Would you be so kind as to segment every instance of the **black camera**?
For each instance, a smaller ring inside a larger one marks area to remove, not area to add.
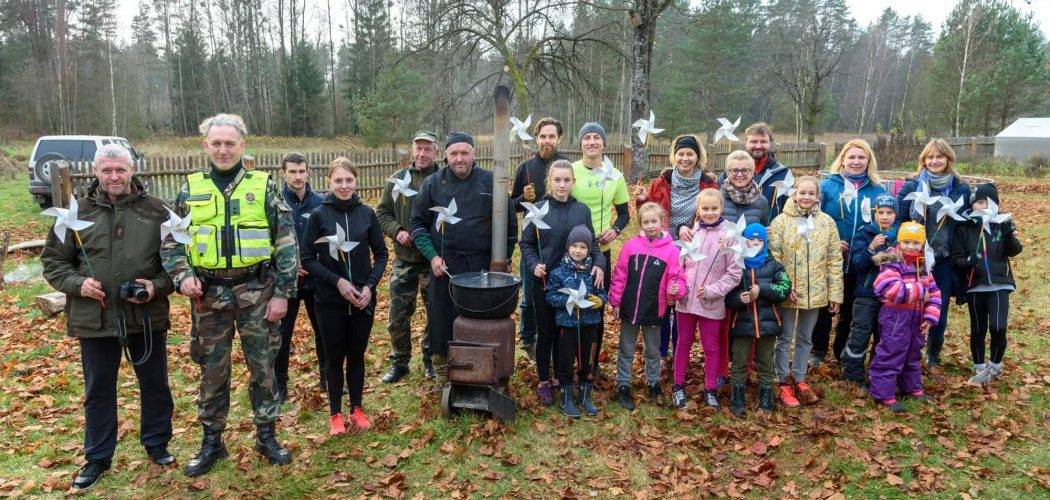
[[[150,298],[149,293],[144,285],[134,281],[128,281],[120,284],[118,293],[120,298],[126,300],[135,299],[141,302],[145,302]]]

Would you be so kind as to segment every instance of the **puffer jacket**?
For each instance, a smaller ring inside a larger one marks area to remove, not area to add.
[[[861,297],[876,298],[873,288],[874,281],[879,272],[879,267],[873,263],[874,254],[888,250],[896,245],[896,233],[900,226],[896,223],[890,231],[881,231],[874,221],[859,228],[855,236],[850,251],[850,258],[852,267],[857,276],[857,281],[855,291],[855,297]],[[885,243],[873,252],[869,248],[873,240],[879,233],[887,236]]]
[[[886,191],[881,185],[872,183],[869,177],[857,190],[857,197],[849,205],[839,198],[844,190],[846,179],[840,174],[834,174],[820,183],[820,205],[823,211],[833,219],[837,228],[839,240],[845,241],[851,246],[857,229],[865,224],[860,209],[863,199],[869,199],[874,207],[876,197]],[[841,259],[846,273],[853,272],[848,259]]]
[[[764,265],[760,268],[745,268],[739,284],[726,296],[726,307],[731,310],[730,335],[734,337],[749,337],[778,336],[782,331],[782,321],[777,307],[791,295],[791,281],[783,266],[768,254]],[[759,285],[759,295],[756,302],[744,304],[739,295],[749,290],[753,284]]]
[[[545,288],[547,302],[556,310],[555,317],[556,323],[559,327],[568,328],[574,328],[578,325],[585,326],[599,325],[603,322],[604,305],[608,302],[607,294],[604,290],[595,288],[591,271],[594,264],[589,256],[582,264],[578,265],[566,254],[562,260],[561,264],[549,274]],[[571,313],[565,308],[568,301],[568,295],[559,291],[563,288],[578,289],[581,280],[584,283],[588,294],[596,295],[602,300],[601,308],[580,310],[578,317],[576,312]]]
[[[962,223],[946,215],[943,221],[938,221],[936,215],[943,205],[940,200],[925,208],[925,219],[921,210],[913,210],[913,201],[904,198],[919,189],[919,182],[917,176],[906,180],[898,192],[897,197],[899,208],[897,219],[898,224],[908,221],[914,221],[924,225],[927,237],[927,242],[934,251],[937,260],[947,259],[951,252],[953,238],[956,226]],[[954,201],[962,199],[965,207],[969,207],[969,200],[971,189],[969,185],[957,178],[948,196]],[[931,195],[938,195],[942,194],[931,190]]]
[[[53,230],[49,232],[41,258],[44,279],[55,289],[66,294],[67,334],[79,338],[118,337],[118,311],[124,310],[127,334],[143,333],[147,315],[153,331],[167,330],[170,326],[168,297],[175,288],[160,260],[160,227],[168,218],[166,206],[160,199],[146,195],[142,182],[132,177],[133,193],[118,198],[116,203],[111,202],[96,180],[92,182],[87,196],[77,200],[79,220],[94,222],[92,226],[78,232],[88,259],[87,263],[72,231],[66,229],[65,242],[59,241]],[[133,304],[119,297],[119,285],[137,279],[149,279],[155,288],[153,299],[143,304]],[[81,297],[81,285],[92,275],[101,283],[105,294],[104,307],[97,299]]]
[[[843,254],[841,250],[839,236],[834,220],[816,205],[806,212],[799,208],[793,198],[784,205],[784,211],[774,219],[768,230],[770,252],[776,260],[784,265],[792,283],[798,301],[790,303],[784,302],[784,307],[803,309],[823,308],[830,302],[840,303],[844,300],[843,283]],[[814,228],[807,239],[798,235],[798,221],[810,213],[814,218]]]
[[[638,325],[659,325],[669,302],[685,296],[687,292],[687,287],[679,269],[679,251],[667,232],[655,240],[651,240],[643,233],[627,241],[621,249],[613,273],[609,297],[611,306],[620,308],[620,317],[625,321]],[[669,291],[672,283],[678,283],[678,295],[672,296]]]
[[[1015,286],[1010,259],[1020,254],[1024,248],[1016,235],[1016,231],[1013,221],[1009,220],[1001,224],[990,224],[991,234],[984,232],[980,218],[973,218],[966,222],[960,222],[956,229],[951,257],[956,268],[961,274],[966,290],[983,285],[1004,285]],[[982,232],[984,237],[982,242]]]
[[[694,239],[701,238],[700,253],[707,257],[699,261],[686,261],[683,274],[689,290],[677,307],[677,312],[691,314],[710,319],[724,319],[726,315],[724,300],[726,294],[736,286],[740,279],[741,271],[730,251],[724,248],[724,240],[729,222],[723,221],[713,228],[701,228],[698,224],[694,224]],[[695,292],[704,287],[704,297],[698,299]]]
[[[936,325],[939,321],[942,304],[941,293],[932,275],[925,273],[918,273],[915,267],[906,263],[894,248],[889,251],[879,253],[872,259],[881,268],[880,272],[875,281],[874,290],[876,295],[885,307],[910,310],[923,310],[923,319]]]
[[[736,203],[723,191],[724,206],[722,216],[727,220],[734,223],[738,221],[742,214],[745,218],[747,224],[756,223],[766,226],[769,226],[770,204],[768,200],[764,195],[759,195],[751,205],[741,205]]]

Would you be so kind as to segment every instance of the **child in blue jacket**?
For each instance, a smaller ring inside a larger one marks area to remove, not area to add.
[[[577,363],[580,404],[589,415],[594,416],[599,412],[592,399],[593,383],[591,372],[592,351],[597,343],[598,325],[603,323],[603,309],[607,301],[606,291],[595,287],[592,275],[593,264],[590,255],[590,244],[595,238],[585,225],[578,225],[571,230],[567,239],[567,251],[560,264],[548,277],[546,285],[546,300],[556,311],[556,323],[559,328],[556,367],[556,375],[559,381],[561,392],[559,407],[563,413],[572,418],[577,418],[581,416],[575,405],[573,390],[573,362]],[[577,290],[582,282],[591,305],[584,310],[574,305],[571,310],[566,307],[569,301],[569,295],[561,290],[565,288]]]

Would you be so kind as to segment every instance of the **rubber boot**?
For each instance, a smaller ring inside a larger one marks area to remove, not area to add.
[[[773,412],[774,406],[774,390],[772,385],[768,384],[764,384],[759,386],[759,410],[767,412]]]
[[[592,399],[593,391],[593,383],[581,383],[579,391],[580,393],[580,405],[585,413],[591,416],[596,416],[599,410],[593,403]]]
[[[939,340],[929,339],[926,349],[926,362],[927,370],[931,371],[936,367],[940,366],[941,362],[941,353],[944,343],[943,339]]]
[[[436,380],[439,387],[443,387],[449,385],[447,359],[447,355],[433,354],[431,356],[431,361],[436,373]]]
[[[204,425],[204,433],[200,449],[197,455],[189,461],[184,470],[185,475],[189,477],[194,477],[207,473],[216,462],[227,457],[228,453],[226,448],[222,440],[222,430],[212,430]]]
[[[732,390],[730,412],[737,417],[743,417],[745,413],[746,384],[732,384]]]
[[[571,418],[580,418],[581,415],[574,402],[574,389],[572,385],[559,385],[560,393],[560,400],[558,406],[562,413]]]
[[[271,464],[276,465],[285,465],[291,462],[291,456],[289,451],[281,446],[275,438],[275,423],[270,423],[257,426],[255,450],[266,457]]]

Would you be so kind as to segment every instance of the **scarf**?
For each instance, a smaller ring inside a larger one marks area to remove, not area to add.
[[[924,169],[920,174],[918,178],[919,185],[925,183],[932,189],[938,191],[943,195],[948,195],[954,186],[955,176],[950,174],[940,175],[935,175]]]
[[[576,272],[589,272],[592,266],[592,259],[588,256],[582,261],[577,262],[566,252],[562,260],[563,263],[568,266]]]
[[[845,179],[857,186],[861,185],[865,181],[869,178],[868,174],[866,170],[862,174],[854,175],[847,173],[844,169],[840,172],[844,179]]]
[[[890,228],[886,230],[882,230],[874,219],[871,224],[873,228],[877,229],[879,234],[886,236],[886,246],[891,247],[896,245],[896,241],[898,230],[900,226],[894,223],[891,223]]]
[[[698,227],[700,229],[710,229],[718,227],[721,223],[726,220],[720,216],[719,219],[714,223],[710,224],[704,223],[701,219],[697,219]]]
[[[761,251],[753,257],[747,258],[744,259],[746,269],[758,269],[764,266],[767,258],[767,250],[766,245],[763,245]]]
[[[769,159],[769,155],[768,154],[761,159],[755,162],[755,177],[759,177],[764,169]]]
[[[752,205],[761,193],[760,189],[754,181],[750,181],[745,189],[739,189],[734,186],[728,181],[722,184],[721,189],[725,196],[737,205],[744,206],[748,206]]]
[[[695,214],[695,201],[700,189],[700,181],[703,174],[697,167],[690,177],[681,176],[676,169],[672,169],[671,178],[670,214],[669,219],[671,229],[683,225],[689,225]],[[677,231],[672,231],[672,239],[678,240]]]
[[[924,252],[908,252],[902,251],[901,254],[903,258],[905,263],[914,267],[918,273],[920,269],[919,264],[920,259],[924,258]]]

